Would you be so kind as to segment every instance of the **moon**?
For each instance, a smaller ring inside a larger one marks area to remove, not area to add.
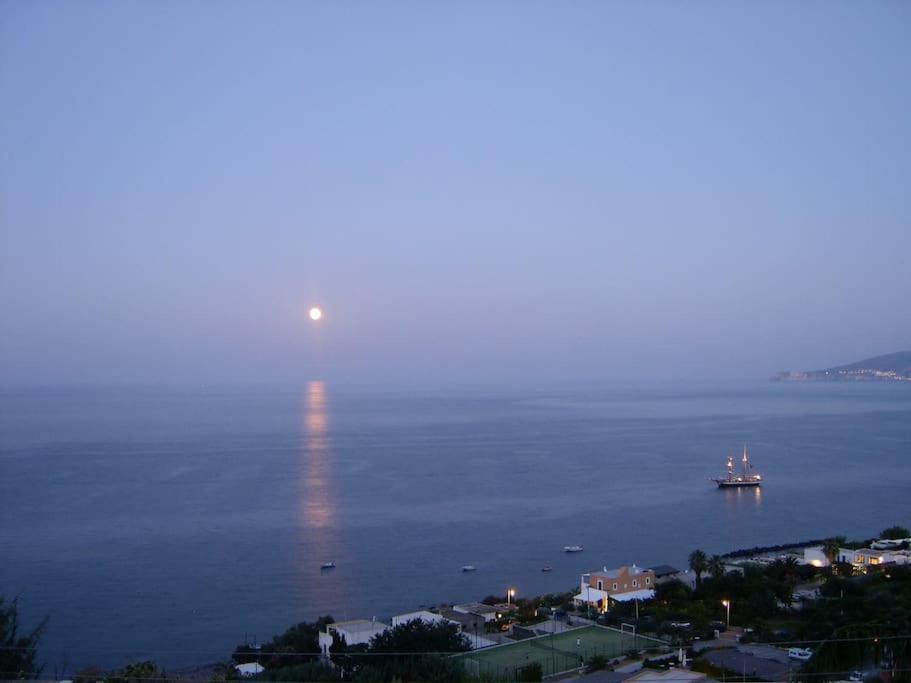
[[[315,306],[310,308],[309,312],[309,316],[311,320],[316,321],[320,320],[322,317],[322,310],[318,307]]]

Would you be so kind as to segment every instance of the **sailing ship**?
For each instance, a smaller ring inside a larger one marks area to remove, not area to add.
[[[754,471],[750,462],[746,444],[744,444],[743,453],[741,460],[741,470],[739,473],[735,472],[734,461],[733,456],[729,456],[727,462],[727,471],[726,476],[712,479],[720,489],[721,488],[759,487],[762,483],[762,475]]]

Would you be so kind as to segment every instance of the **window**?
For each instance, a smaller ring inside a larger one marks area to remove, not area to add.
[[[618,587],[618,585],[617,583],[613,583],[612,587],[613,588],[611,589],[616,591]]]
[[[633,579],[632,584],[634,588],[637,588],[638,586],[638,581],[637,579]]]
[[[645,584],[648,585],[650,584],[650,577],[646,577],[645,580]]]
[[[602,580],[598,580],[597,583],[597,589],[599,590],[603,590],[603,582]]]

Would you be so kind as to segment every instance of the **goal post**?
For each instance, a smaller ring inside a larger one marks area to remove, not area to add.
[[[630,649],[635,647],[636,643],[636,625],[627,623],[621,623],[620,627],[621,635],[621,654],[624,653]]]

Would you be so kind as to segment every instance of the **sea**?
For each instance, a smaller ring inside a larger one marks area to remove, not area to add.
[[[45,675],[63,677],[88,664],[109,668],[148,658],[171,670],[225,660],[239,643],[262,643],[292,624],[322,616],[387,620],[393,615],[443,603],[473,601],[514,588],[519,597],[572,590],[583,571],[626,564],[684,566],[693,548],[712,553],[840,535],[867,539],[886,526],[911,522],[911,383],[780,383],[761,381],[593,384],[512,388],[348,386],[320,380],[295,386],[75,387],[5,388],[0,391],[0,595],[17,599],[23,629],[49,618],[39,651]],[[708,478],[722,474],[728,453],[740,454],[745,442],[766,483],[761,490],[720,491]],[[563,553],[564,545],[584,545],[581,553]]]

